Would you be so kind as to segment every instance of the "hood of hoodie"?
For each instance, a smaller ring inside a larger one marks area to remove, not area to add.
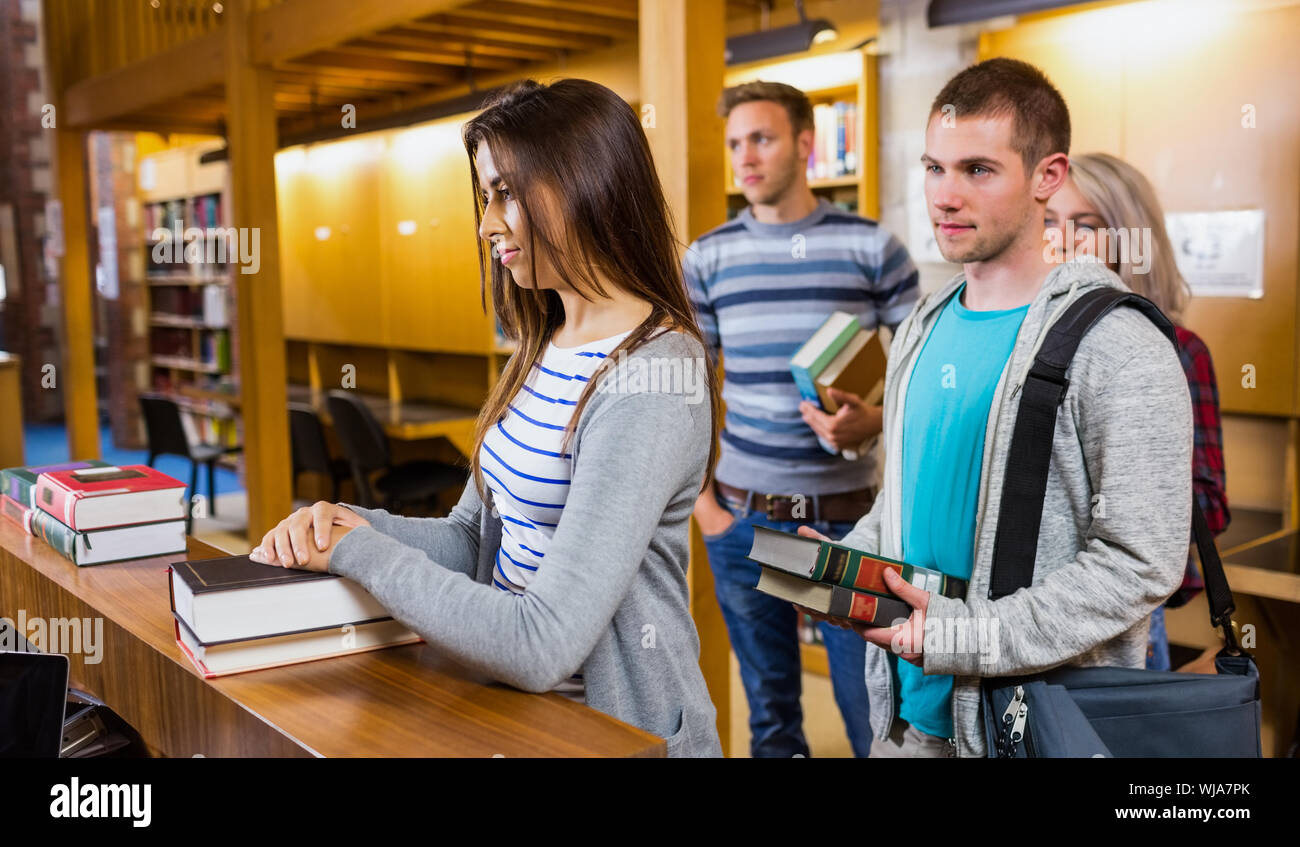
[[[1097,288],[1107,287],[1129,290],[1118,276],[1101,262],[1086,255],[1057,266],[1050,271],[1031,303],[1020,328],[1009,364],[1011,397],[1017,393],[1049,328],[1064,309],[1081,295]],[[925,336],[942,308],[966,280],[964,272],[956,275],[942,287],[922,297],[905,323],[899,327],[900,345],[892,354],[891,361],[903,366]],[[1025,344],[1028,336],[1032,336],[1032,343]]]
[[[1011,354],[1001,376],[990,407],[981,467],[972,584],[981,568],[987,568],[991,533],[981,526],[990,491],[990,471],[995,457],[1006,452],[1012,427],[1003,417],[1015,417],[1019,391],[1048,329],[1072,302],[1088,291],[1104,287],[1127,289],[1118,276],[1099,261],[1084,258],[1061,264],[1050,271],[1026,312]],[[962,272],[936,291],[922,297],[899,328],[891,347],[887,368],[887,395],[885,399],[885,455],[901,455],[902,401],[905,397],[914,362],[940,311],[966,279]],[[902,558],[901,518],[903,481],[898,461],[886,461],[878,544],[880,554],[892,558]],[[871,702],[872,727],[879,737],[887,737],[894,718],[894,686],[884,650],[868,650],[866,675]],[[954,723],[960,755],[983,755],[979,734],[978,682],[959,678],[954,693]]]

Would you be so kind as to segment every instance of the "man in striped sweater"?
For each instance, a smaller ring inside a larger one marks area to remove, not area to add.
[[[800,660],[793,606],[755,591],[760,568],[747,558],[756,524],[792,532],[800,525],[810,525],[832,537],[842,537],[871,506],[874,469],[867,447],[881,429],[881,410],[850,394],[836,394],[840,408],[833,416],[800,399],[788,360],[834,310],[856,313],[863,328],[896,327],[909,312],[918,297],[918,274],[903,244],[875,222],[844,211],[811,193],[805,170],[814,141],[812,105],[803,91],[781,83],[753,82],[725,90],[719,104],[735,174],[750,205],[733,220],[699,237],[683,257],[686,282],[713,355],[724,354],[726,416],[714,489],[699,498],[694,513],[707,545],[717,594],[740,669],[750,711],[752,757],[808,756],[802,725]],[[855,755],[867,756],[872,741],[864,679],[865,642],[854,633],[821,623],[835,693]],[[819,437],[841,452],[833,455],[819,444]]]

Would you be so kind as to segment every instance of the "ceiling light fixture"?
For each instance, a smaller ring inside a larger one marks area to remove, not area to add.
[[[800,21],[794,24],[731,37],[726,40],[725,61],[727,65],[743,64],[788,54],[806,51],[815,44],[827,43],[838,38],[838,33],[833,24],[825,19],[809,20],[805,13],[802,0],[796,0],[795,5]]]

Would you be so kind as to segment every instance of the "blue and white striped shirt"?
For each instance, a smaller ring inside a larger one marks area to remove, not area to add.
[[[493,583],[498,589],[522,595],[543,564],[545,556],[566,502],[572,474],[572,456],[561,447],[578,400],[603,359],[627,337],[625,333],[572,348],[559,348],[550,344],[507,409],[505,417],[485,435],[480,454],[480,466],[503,526],[501,546],[497,554]],[[584,688],[580,673],[555,690],[582,701]]]
[[[787,224],[759,224],[747,207],[733,220],[699,237],[684,256],[684,277],[702,329],[713,354],[724,353],[724,398],[727,410],[716,477],[729,485],[770,494],[831,494],[861,489],[874,477],[873,460],[869,452],[853,462],[825,452],[799,413],[800,394],[790,373],[789,360],[834,310],[856,314],[863,328],[894,327],[908,314],[918,297],[919,274],[903,244],[873,221],[842,211],[823,198],[806,218]]]

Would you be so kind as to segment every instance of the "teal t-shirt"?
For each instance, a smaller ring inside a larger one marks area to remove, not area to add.
[[[935,569],[962,579],[970,579],[985,431],[992,398],[1029,305],[1007,310],[972,311],[961,305],[964,283],[942,310],[918,358],[907,387],[902,428],[902,557],[906,562]],[[947,739],[955,735],[951,713],[952,675],[925,675],[920,667],[890,656],[896,667],[901,701],[898,715],[920,731]]]

